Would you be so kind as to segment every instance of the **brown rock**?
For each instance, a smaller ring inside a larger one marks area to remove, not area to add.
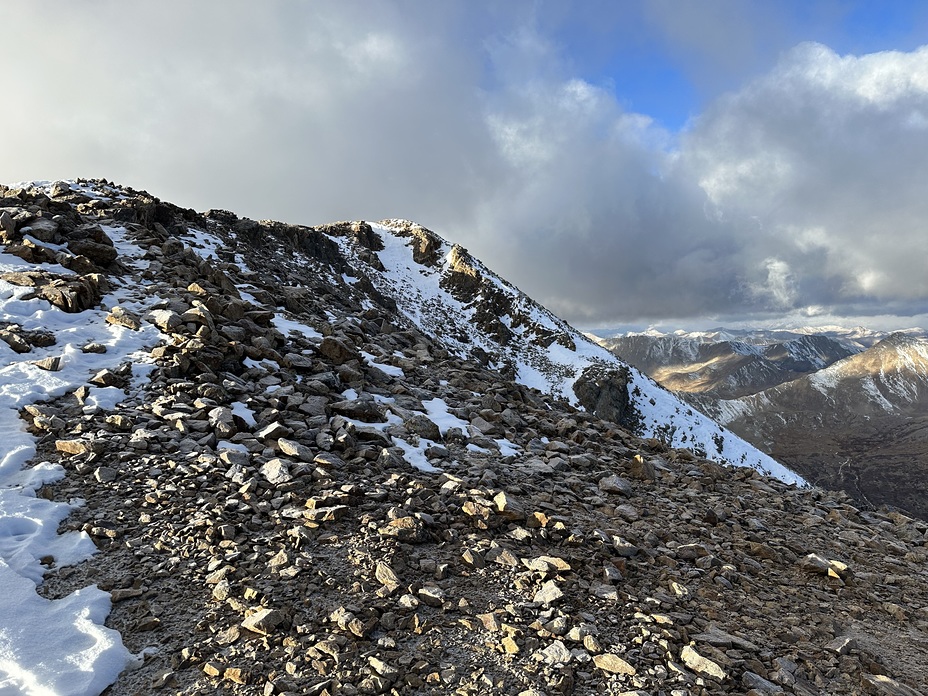
[[[611,674],[621,674],[634,676],[637,672],[636,668],[620,657],[612,653],[604,653],[593,656],[593,662],[596,667]]]
[[[248,616],[241,622],[241,626],[250,631],[264,635],[270,635],[279,627],[287,622],[287,616],[281,611],[267,608],[263,608]]]
[[[125,327],[137,332],[141,327],[141,320],[138,315],[119,306],[115,306],[106,318],[106,322],[112,324]]]

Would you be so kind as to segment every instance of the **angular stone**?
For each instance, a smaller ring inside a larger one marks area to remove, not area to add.
[[[319,523],[320,522],[337,521],[344,518],[351,509],[344,505],[335,505],[324,507],[307,509],[302,514],[306,520]]]
[[[286,455],[307,463],[313,462],[316,455],[312,449],[296,441],[283,438],[278,438],[278,446],[282,453]]]
[[[617,589],[612,584],[597,583],[593,583],[590,589],[590,593],[597,598],[610,601],[618,601],[619,597]]]
[[[493,500],[497,513],[504,518],[511,521],[519,521],[524,520],[526,515],[524,507],[510,495],[505,492],[501,491],[494,496]]]
[[[753,642],[731,634],[724,631],[711,623],[707,628],[705,632],[699,634],[691,635],[691,639],[700,642],[719,648],[732,648],[747,652],[760,652],[761,648]]]
[[[825,575],[843,581],[850,581],[853,577],[853,573],[846,564],[840,561],[832,559],[828,559],[816,553],[811,553],[798,560],[798,565],[804,570],[811,573]]]
[[[41,298],[68,313],[77,313],[96,306],[102,297],[102,293],[108,286],[103,276],[98,274],[88,274],[76,278],[70,277],[56,278],[47,274],[11,272],[0,274],[0,278],[15,285],[26,286],[36,288],[23,299]]]
[[[202,670],[208,677],[218,677],[222,675],[224,671],[224,668],[222,664],[214,661],[209,661],[203,664]]]
[[[400,586],[400,579],[392,568],[387,564],[379,561],[375,569],[375,577],[380,583],[392,591]]]
[[[105,387],[117,386],[124,380],[109,369],[103,369],[98,372],[89,379],[88,381],[94,384]]]
[[[88,453],[94,451],[96,445],[92,441],[81,439],[56,440],[56,450],[67,455],[79,455]]]
[[[137,588],[123,588],[121,589],[115,589],[110,592],[111,601],[114,603],[118,603],[130,599],[138,597],[144,594],[144,590]]]
[[[116,480],[118,473],[114,468],[106,466],[101,466],[96,469],[94,473],[94,478],[99,482],[106,483]]]
[[[864,674],[861,678],[863,686],[867,689],[867,693],[877,696],[924,696],[923,692],[919,691],[885,675]]]
[[[441,441],[441,436],[439,427],[425,415],[417,414],[405,419],[403,425],[407,430],[431,441]]]
[[[395,537],[400,540],[412,543],[422,543],[429,538],[421,519],[410,516],[396,519],[378,530],[381,535]]]
[[[0,211],[0,229],[1,230],[6,239],[12,239],[15,234],[15,224],[10,214],[6,211]]]
[[[349,362],[353,360],[358,360],[360,356],[353,347],[349,346],[346,342],[331,336],[324,337],[319,347],[319,352],[324,356],[330,359],[334,364],[339,365]]]
[[[152,310],[148,315],[149,321],[162,331],[167,332],[172,332],[184,323],[180,315],[173,311],[164,309]]]
[[[845,655],[858,648],[856,639],[850,637],[842,636],[835,639],[827,643],[824,647],[825,649],[838,655]]]
[[[378,674],[387,679],[392,680],[396,679],[400,674],[399,670],[395,667],[375,656],[372,656],[367,659],[370,665]]]
[[[636,522],[640,517],[638,510],[634,506],[627,504],[623,504],[616,507],[614,512],[616,516],[623,519],[628,522]]]
[[[688,645],[683,647],[680,654],[681,659],[688,668],[699,675],[703,677],[715,679],[719,681],[724,681],[728,676],[722,667],[715,662],[704,656],[699,654],[692,646]]]
[[[36,361],[32,363],[41,369],[48,371],[60,371],[62,364],[62,356],[52,356]]]
[[[627,465],[629,475],[636,479],[648,481],[652,481],[656,479],[657,475],[655,467],[650,461],[646,460],[637,453]]]
[[[283,364],[291,369],[299,371],[312,371],[315,365],[314,361],[308,356],[295,353],[287,353],[284,357],[284,362]]]
[[[572,655],[570,651],[561,640],[556,640],[547,647],[535,653],[535,657],[550,665],[561,664],[566,664],[571,661]]]
[[[366,399],[344,400],[335,402],[330,405],[331,410],[340,415],[356,420],[369,423],[378,422],[385,422],[387,419],[382,407],[377,404],[374,400],[367,398]]]
[[[224,679],[231,682],[244,685],[248,683],[250,678],[250,674],[242,668],[236,667],[229,667],[224,671],[223,676]]]
[[[711,555],[704,545],[700,544],[686,544],[678,547],[675,551],[678,558],[691,561]]]
[[[113,246],[99,243],[88,239],[68,241],[68,249],[76,255],[83,256],[99,266],[108,266],[114,262],[118,256],[118,252]]]
[[[593,656],[593,662],[596,667],[611,674],[618,674],[634,676],[637,672],[636,668],[619,656],[612,653],[604,653]]]
[[[747,671],[742,676],[742,684],[748,689],[759,696],[778,696],[786,693],[782,687],[768,680],[753,672]]]
[[[18,334],[11,331],[4,330],[0,330],[0,339],[13,349],[15,353],[22,354],[28,353],[32,350],[32,346]]]
[[[279,627],[287,622],[287,617],[282,611],[268,608],[263,608],[245,618],[241,623],[242,627],[250,631],[264,635],[270,635]]]
[[[427,586],[418,590],[417,594],[417,598],[424,604],[431,607],[440,608],[443,604],[445,600],[445,591],[441,588],[433,586]]]
[[[552,579],[543,584],[539,590],[533,595],[533,602],[543,604],[547,606],[552,604],[558,601],[564,597],[564,593]]]
[[[290,434],[290,429],[278,422],[272,422],[255,433],[255,437],[260,440],[277,440],[280,438]]]
[[[275,458],[262,465],[259,471],[272,485],[280,485],[291,481],[294,477],[290,474],[288,463],[279,458]]]
[[[601,491],[608,493],[614,493],[623,495],[628,497],[632,496],[634,491],[630,482],[616,474],[612,474],[599,480],[597,485]]]
[[[119,306],[115,306],[106,317],[106,322],[114,325],[121,326],[137,332],[141,327],[141,318],[136,314]]]

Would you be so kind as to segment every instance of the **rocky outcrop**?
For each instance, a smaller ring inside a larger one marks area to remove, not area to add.
[[[582,406],[602,419],[624,425],[628,427],[632,425],[636,416],[631,406],[628,391],[628,370],[607,370],[594,366],[584,371],[573,386],[573,390]]]

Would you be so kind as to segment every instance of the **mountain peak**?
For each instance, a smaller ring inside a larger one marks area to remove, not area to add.
[[[9,388],[2,392],[7,454],[0,462],[1,554],[0,636],[18,636],[3,649],[0,689],[117,696],[163,690],[181,693],[504,693],[743,692],[744,688],[849,694],[872,682],[900,689],[926,681],[923,661],[904,652],[923,637],[912,608],[928,604],[928,592],[918,581],[926,526],[901,514],[856,509],[844,495],[791,485],[747,467],[724,467],[697,452],[705,439],[736,460],[740,442],[577,333],[458,247],[410,223],[355,221],[310,227],[244,219],[223,211],[199,214],[108,183],[73,181],[13,192],[0,188],[0,224],[4,232],[1,340]],[[905,622],[899,636],[883,634],[887,620]],[[615,422],[633,415],[642,438]],[[844,633],[859,636],[859,648],[847,651]],[[69,535],[47,539],[62,522]],[[157,642],[160,650],[128,654]],[[888,575],[916,580],[885,583]]]

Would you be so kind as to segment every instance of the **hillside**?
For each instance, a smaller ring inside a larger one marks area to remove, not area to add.
[[[72,694],[135,694],[546,694],[928,694],[928,524],[889,510],[863,509],[844,494],[797,486],[797,478],[572,330],[456,246],[409,222],[343,223],[311,227],[245,220],[223,210],[198,214],[101,180],[0,188],[2,342],[8,371],[0,423],[10,451],[0,465],[0,603],[0,694]],[[710,457],[754,466],[724,466]]]
[[[731,399],[753,394],[823,368],[862,349],[848,342],[821,335],[803,335],[784,340],[776,340],[760,343],[758,337],[751,340],[721,339],[717,332],[709,335],[666,335],[634,334],[603,339],[599,342],[618,356],[650,376],[663,386],[677,392],[703,394],[713,398]]]
[[[700,403],[701,408],[816,483],[823,486],[845,490],[863,503],[896,505],[922,517],[928,517],[928,488],[925,484],[928,461],[928,340],[897,332],[862,353],[840,361],[823,370],[742,399]]]

